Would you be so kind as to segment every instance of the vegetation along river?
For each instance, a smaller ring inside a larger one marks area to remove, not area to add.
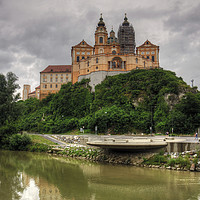
[[[54,157],[47,154],[22,152],[0,151],[0,200],[44,200],[48,199],[57,200],[118,200],[140,199],[157,200],[165,199],[174,200],[185,200],[200,199],[200,173],[196,172],[173,171],[157,169],[140,168],[129,166],[116,166],[92,163],[88,161],[83,161],[60,157]]]

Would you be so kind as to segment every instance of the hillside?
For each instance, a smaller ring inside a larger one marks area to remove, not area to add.
[[[134,70],[129,73],[117,75],[112,77],[108,77],[100,84],[96,86],[95,93],[91,93],[91,89],[88,85],[89,79],[73,85],[70,83],[63,85],[59,93],[54,95],[50,95],[40,103],[37,99],[29,99],[24,102],[19,102],[22,109],[21,116],[18,121],[18,129],[21,130],[46,132],[57,133],[63,133],[74,129],[78,129],[84,126],[85,129],[90,129],[93,133],[96,125],[99,133],[103,133],[108,132],[112,133],[143,132],[149,133],[152,127],[152,132],[161,132],[172,131],[177,134],[184,133],[193,133],[200,125],[200,94],[196,88],[190,88],[182,79],[177,77],[174,72],[158,69],[153,70]]]

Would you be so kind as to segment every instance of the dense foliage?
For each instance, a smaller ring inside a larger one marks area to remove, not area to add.
[[[6,119],[14,119],[17,125],[13,127],[19,131],[25,131],[45,133],[63,133],[77,129],[84,128],[85,131],[93,132],[104,133],[132,133],[143,132],[148,133],[152,132],[163,133],[167,131],[176,134],[194,133],[200,125],[200,94],[196,88],[190,88],[182,79],[177,77],[174,72],[159,69],[153,70],[134,70],[126,74],[121,74],[116,76],[108,77],[100,84],[95,87],[95,92],[91,92],[88,79],[83,80],[75,84],[70,83],[63,85],[60,91],[56,94],[50,94],[47,98],[40,101],[34,98],[28,99],[25,101],[20,101],[15,104],[18,109],[18,120],[15,115],[9,114],[13,117],[6,117]],[[3,122],[0,128],[0,132],[7,132]]]
[[[17,101],[19,98],[19,94],[15,94],[17,88],[18,90],[19,86],[16,82],[18,79],[16,75],[11,72],[10,72],[5,76],[2,74],[0,74],[0,147],[6,144],[7,142],[8,137],[9,137],[13,136],[11,135],[17,132],[15,122],[20,115],[20,111],[19,113],[20,108],[18,106]]]

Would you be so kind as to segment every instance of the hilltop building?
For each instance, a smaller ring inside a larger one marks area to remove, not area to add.
[[[71,70],[72,66],[70,65],[49,65],[47,68],[40,72],[40,99],[42,99],[46,97],[49,94],[58,92],[61,88],[61,85],[72,81],[71,76]]]
[[[148,39],[140,46],[136,47],[135,35],[135,31],[133,27],[129,22],[127,17],[125,13],[124,21],[119,27],[117,37],[116,37],[113,28],[110,32],[108,36],[108,34],[106,26],[101,14],[99,21],[96,28],[95,34],[95,42],[94,47],[90,45],[84,40],[72,47],[71,51],[72,65],[51,65],[47,67],[47,68],[40,72],[40,87],[35,92],[35,97],[41,99],[45,98],[49,93],[55,93],[59,91],[61,87],[61,85],[70,82],[75,83],[83,79],[88,78],[90,79],[90,85],[94,91],[95,86],[103,81],[107,76],[111,76],[123,73],[127,73],[132,70],[141,69],[152,69],[159,68],[159,46],[154,45]],[[25,96],[30,93],[30,88],[24,85],[23,96],[23,101]],[[34,97],[34,94],[30,94],[30,96]]]
[[[96,28],[95,35],[95,43],[94,47],[91,46],[84,41],[84,40],[78,44],[72,47],[71,53],[72,57],[72,82],[74,83],[81,80],[85,78],[90,78],[90,84],[93,90],[97,84],[101,83],[107,76],[111,76],[116,75],[122,73],[127,73],[134,69],[152,69],[159,68],[159,47],[153,44],[148,40],[142,45],[136,48],[135,37],[135,32],[133,27],[128,21],[128,19],[125,14],[124,22],[119,27],[118,34],[118,38],[116,38],[115,33],[112,29],[109,36],[105,24],[101,15],[99,22]]]

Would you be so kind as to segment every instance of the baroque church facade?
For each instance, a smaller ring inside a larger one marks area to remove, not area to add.
[[[159,46],[153,44],[147,40],[140,46],[136,47],[135,36],[135,32],[133,26],[129,22],[126,13],[123,23],[119,27],[117,37],[112,29],[108,35],[105,23],[101,14],[95,33],[95,42],[94,46],[89,45],[86,41],[82,41],[78,44],[72,47],[71,51],[72,63],[71,65],[50,65],[40,72],[40,84],[34,92],[30,92],[30,87],[24,84],[23,96],[23,100],[31,97],[35,97],[41,100],[51,93],[55,93],[59,91],[61,87],[61,85],[70,82],[75,83],[89,77],[90,80],[90,85],[94,91],[95,86],[103,81],[107,76],[111,76],[123,73],[127,73],[132,70],[143,69],[152,69],[159,68]]]
[[[125,14],[124,22],[119,26],[117,37],[116,38],[115,33],[112,29],[109,36],[106,27],[101,14],[95,33],[95,45],[91,46],[83,40],[78,44],[72,47],[71,53],[72,59],[72,82],[74,83],[81,80],[85,78],[89,78],[91,87],[94,91],[95,86],[100,83],[104,80],[106,76],[111,76],[116,75],[122,73],[127,73],[135,69],[152,69],[159,68],[159,46],[154,45],[150,41],[146,41],[140,46],[136,47],[135,36],[135,32],[133,26],[129,23],[128,19]]]

